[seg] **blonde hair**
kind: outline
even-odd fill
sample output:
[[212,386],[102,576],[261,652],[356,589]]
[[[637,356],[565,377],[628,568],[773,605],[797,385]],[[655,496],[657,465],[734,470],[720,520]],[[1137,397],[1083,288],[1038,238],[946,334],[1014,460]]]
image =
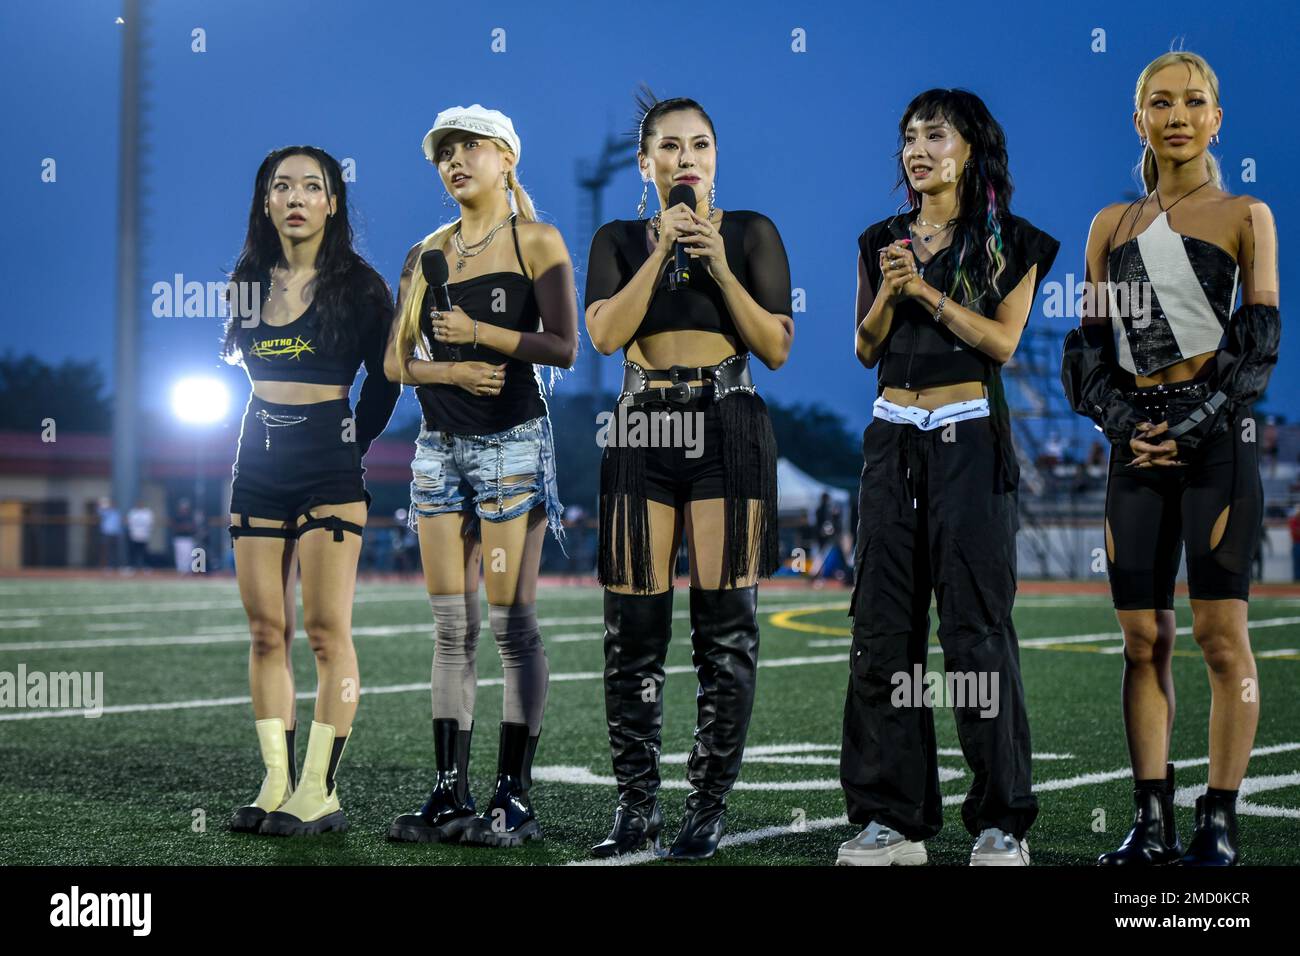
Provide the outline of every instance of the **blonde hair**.
[[[1208,83],[1215,107],[1220,107],[1219,85],[1217,76],[1206,60],[1199,55],[1188,51],[1174,50],[1161,55],[1147,65],[1138,78],[1135,91],[1135,111],[1142,112],[1146,87],[1154,75],[1165,67],[1178,63],[1183,63],[1197,70]],[[1157,188],[1158,168],[1155,155],[1148,138],[1139,166],[1134,171],[1139,177],[1148,196]],[[1205,153],[1205,170],[1216,188],[1223,189],[1223,177],[1218,159],[1207,149]]]
[[[429,358],[420,344],[420,313],[427,288],[427,283],[417,261],[426,251],[440,248],[461,222],[459,217],[441,226],[422,241],[411,277],[404,306],[398,317],[398,330],[393,343],[403,367],[402,380],[405,384],[405,361],[408,356],[419,354]],[[532,200],[518,179],[517,167],[506,172],[506,184],[513,199],[513,210],[522,221],[535,223],[538,219]],[[504,140],[490,137],[489,142],[493,143],[504,153],[514,155],[513,151]]]

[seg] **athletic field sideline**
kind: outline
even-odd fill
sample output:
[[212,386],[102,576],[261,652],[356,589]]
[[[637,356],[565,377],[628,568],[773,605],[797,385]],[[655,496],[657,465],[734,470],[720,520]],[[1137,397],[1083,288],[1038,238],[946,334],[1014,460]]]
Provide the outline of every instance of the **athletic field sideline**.
[[[383,837],[393,817],[421,805],[433,772],[428,688],[433,622],[419,579],[362,578],[353,618],[363,689],[358,720],[339,772],[340,797],[352,827],[347,834],[288,840],[229,834],[224,827],[232,809],[254,797],[262,775],[248,698],[246,624],[233,578],[196,580],[171,577],[55,574],[0,579],[0,681],[19,672],[102,675],[101,717],[54,705],[0,707],[0,864],[581,864],[609,827],[616,797],[605,731],[602,687],[601,592],[586,579],[545,581],[537,600],[553,681],[535,766],[533,800],[546,839],[515,850],[389,844]],[[757,700],[740,782],[729,802],[727,836],[714,862],[734,864],[831,864],[838,843],[857,831],[844,820],[837,764],[849,645],[846,589],[771,582],[760,586],[761,652]],[[1084,865],[1118,844],[1131,822],[1130,776],[1120,713],[1121,645],[1104,582],[1022,582],[1015,612],[1033,741],[1035,787],[1042,809],[1028,840],[1034,864]],[[1250,600],[1251,638],[1258,660],[1263,717],[1238,809],[1246,864],[1296,864],[1300,852],[1300,588],[1262,586]],[[1208,687],[1184,594],[1177,601],[1180,634],[1175,661],[1179,828],[1185,840],[1192,830],[1192,803],[1206,783]],[[686,582],[680,580],[666,689],[662,795],[669,838],[680,822],[695,709]],[[966,864],[970,843],[956,812],[970,778],[960,754],[951,713],[936,712],[946,810],[944,832],[927,844],[932,864]],[[479,649],[480,685],[471,772],[474,795],[485,804],[495,773],[501,670],[486,625]],[[301,630],[294,651],[301,724],[309,722],[316,681],[311,654]],[[652,862],[642,855],[617,860],[620,866]],[[936,644],[929,667],[943,669]]]

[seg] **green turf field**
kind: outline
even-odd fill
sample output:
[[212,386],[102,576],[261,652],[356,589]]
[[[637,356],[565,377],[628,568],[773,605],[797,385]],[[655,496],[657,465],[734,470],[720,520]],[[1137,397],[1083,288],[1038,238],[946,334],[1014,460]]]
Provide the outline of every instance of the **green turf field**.
[[[515,850],[389,844],[383,836],[392,818],[420,806],[432,775],[428,684],[432,644],[429,608],[420,582],[362,581],[353,621],[364,689],[357,723],[339,774],[341,801],[352,826],[348,833],[289,840],[230,834],[223,829],[232,809],[254,797],[262,775],[247,695],[245,622],[233,580],[104,579],[0,581],[0,672],[102,671],[106,712],[97,719],[29,709],[0,709],[0,864],[562,864],[581,860],[608,829],[615,799],[603,717],[600,590],[544,587],[538,600],[552,676],[547,718],[535,764],[533,799],[546,839]],[[713,862],[733,864],[830,864],[838,843],[856,832],[844,820],[837,764],[849,642],[845,590],[771,590],[761,590],[762,649],[757,701],[740,785],[729,801],[728,840]],[[1022,595],[1015,611],[1035,754],[1033,773],[1042,811],[1028,839],[1034,864],[1087,864],[1119,842],[1131,820],[1130,786],[1119,706],[1120,663],[1114,618],[1106,596],[1062,593]],[[1300,863],[1300,600],[1255,598],[1250,611],[1262,689],[1262,718],[1241,803],[1241,836],[1246,863]],[[1198,650],[1189,634],[1180,637],[1175,669],[1178,696],[1173,758],[1181,763],[1179,829],[1190,836],[1193,798],[1206,783],[1208,688]],[[680,587],[666,693],[663,795],[669,837],[680,820],[694,712],[686,590]],[[970,847],[956,808],[969,781],[949,712],[935,714],[948,802],[945,830],[927,845],[932,864],[965,864]],[[471,772],[474,794],[485,803],[495,771],[500,669],[487,628],[479,648],[480,688]],[[310,720],[315,677],[310,649],[301,633],[295,651],[301,726]],[[1190,626],[1190,610],[1180,598],[1179,625]],[[1095,831],[1102,810],[1106,832]]]

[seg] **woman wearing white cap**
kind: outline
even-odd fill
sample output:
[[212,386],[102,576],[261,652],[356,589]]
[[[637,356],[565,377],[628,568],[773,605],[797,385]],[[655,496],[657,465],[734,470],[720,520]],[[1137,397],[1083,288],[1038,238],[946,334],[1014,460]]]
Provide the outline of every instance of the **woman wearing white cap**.
[[[419,811],[399,817],[390,828],[389,839],[417,842],[466,842],[512,847],[542,834],[529,803],[530,769],[547,696],[549,671],[535,612],[537,573],[547,527],[562,542],[561,507],[556,486],[554,447],[539,365],[551,366],[550,386],[561,368],[571,368],[577,351],[577,312],[571,261],[559,230],[539,221],[516,173],[522,146],[509,117],[476,104],[442,111],[422,144],[460,215],[411,247],[401,274],[397,320],[386,363],[388,378],[414,385],[424,413],[413,466],[410,521],[418,533],[426,584],[436,624],[432,687],[436,776],[431,795]],[[478,591],[480,564],[484,567],[490,621],[505,675],[496,790],[483,815],[476,815],[467,775],[476,686],[476,647],[480,626]],[[444,280],[451,308],[437,308]]]

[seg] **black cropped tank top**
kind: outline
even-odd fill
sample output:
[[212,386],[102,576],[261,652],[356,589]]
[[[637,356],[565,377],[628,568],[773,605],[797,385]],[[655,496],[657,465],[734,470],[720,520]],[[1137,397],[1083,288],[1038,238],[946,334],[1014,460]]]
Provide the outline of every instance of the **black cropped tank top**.
[[[884,344],[877,377],[878,390],[888,386],[912,390],[965,381],[991,382],[999,366],[992,357],[963,341],[944,325],[934,321],[932,311],[924,303],[908,298],[895,307],[893,322]],[[1005,269],[995,285],[972,310],[991,318],[1005,296],[1019,284],[1031,267],[1037,265],[1033,298],[1053,265],[1060,242],[1018,216],[1008,215],[1001,220]],[[911,237],[909,226],[919,209],[872,224],[859,236],[858,245],[873,291],[880,288],[879,250],[898,239]],[[917,258],[917,268],[929,286],[947,292],[952,282],[957,252],[952,242],[923,263]]]
[[[792,314],[789,264],[781,237],[771,220],[760,213],[744,210],[725,211],[718,228],[723,240],[728,266],[743,286],[760,306],[773,314]],[[717,332],[740,339],[721,290],[702,263],[696,263],[687,286],[673,291],[668,287],[667,270],[662,273],[641,324],[624,348],[624,353],[635,339],[662,331],[690,329]],[[586,304],[611,298],[625,286],[651,255],[647,234],[647,219],[617,220],[606,223],[595,233],[587,265]]]
[[[503,388],[498,396],[473,395],[458,386],[449,384],[420,385],[416,389],[426,429],[469,435],[485,435],[503,431],[547,413],[541,390],[541,381],[533,364],[482,346],[445,344],[434,341],[429,329],[429,315],[436,307],[432,289],[426,291],[421,310],[421,326],[426,342],[431,344],[433,361],[473,361],[506,365]],[[504,271],[485,274],[447,284],[451,302],[479,322],[521,332],[537,332],[540,327],[540,312],[532,280],[525,274]],[[518,239],[516,217],[511,217],[511,230],[519,266],[526,271]]]

